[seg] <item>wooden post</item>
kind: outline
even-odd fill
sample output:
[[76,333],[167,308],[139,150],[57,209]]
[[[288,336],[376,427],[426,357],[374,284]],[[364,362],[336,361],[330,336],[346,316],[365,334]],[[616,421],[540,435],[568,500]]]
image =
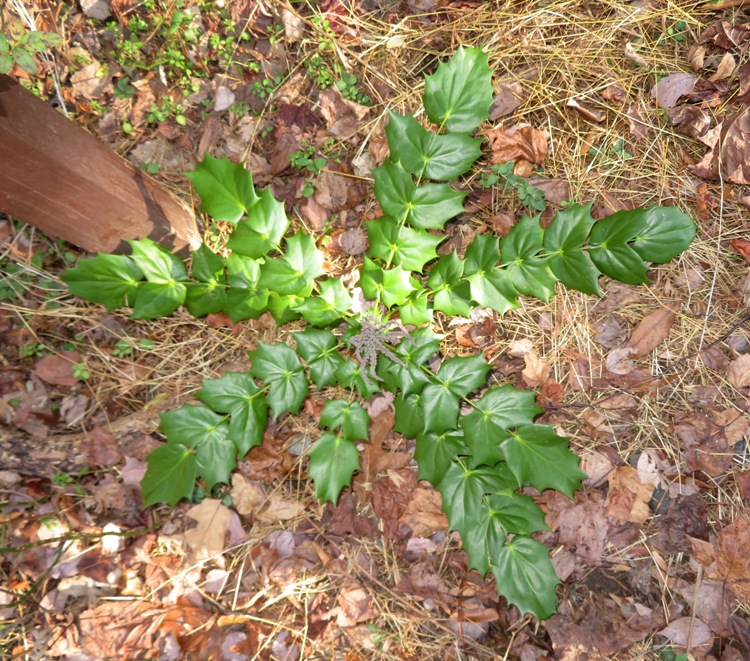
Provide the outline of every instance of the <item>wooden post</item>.
[[176,252],[183,252],[189,247],[196,248],[201,241],[193,213],[154,180],[132,165],[94,137],[5,75],[0,75],[0,211],[33,225],[52,238],[58,237],[92,252],[113,252],[127,249],[124,240],[147,237]]

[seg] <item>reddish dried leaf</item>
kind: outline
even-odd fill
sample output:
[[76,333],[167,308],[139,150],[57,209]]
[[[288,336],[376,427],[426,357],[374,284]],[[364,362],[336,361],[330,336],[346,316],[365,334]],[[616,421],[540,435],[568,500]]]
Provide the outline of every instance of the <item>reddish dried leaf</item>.
[[497,93],[493,100],[489,110],[490,120],[495,121],[500,118],[510,114],[521,105],[521,100],[523,97],[523,89],[520,83],[514,81],[512,82],[499,84]]
[[547,155],[549,135],[546,130],[536,129],[529,125],[520,125],[507,129],[497,128],[486,131],[489,140],[493,164],[501,164],[511,161],[523,160],[531,163],[542,164]]
[[716,571],[718,575],[730,585],[739,599],[750,599],[750,555],[747,551],[750,547],[750,522],[740,513],[734,523],[721,530],[718,536],[716,558],[717,564]]
[[587,565],[596,565],[600,563],[608,535],[609,526],[602,503],[589,501],[576,504],[560,512],[558,519],[560,543],[574,549],[576,555],[582,559]]
[[750,240],[738,238],[730,241],[730,244],[745,260],[750,262]]
[[78,383],[78,379],[73,375],[73,365],[81,363],[81,357],[79,353],[74,351],[63,351],[58,355],[51,355],[45,356],[38,361],[35,368],[35,372],[40,379],[52,385],[70,386],[74,386]]
[[670,108],[676,105],[679,98],[692,92],[697,80],[696,76],[682,72],[678,72],[661,78],[651,90],[651,98],[655,100],[659,108]]

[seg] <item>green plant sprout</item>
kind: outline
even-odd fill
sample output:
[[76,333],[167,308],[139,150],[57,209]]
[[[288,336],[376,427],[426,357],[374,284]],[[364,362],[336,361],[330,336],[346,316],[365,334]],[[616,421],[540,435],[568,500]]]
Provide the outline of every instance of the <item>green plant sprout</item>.
[[341,79],[335,83],[336,88],[339,90],[344,98],[357,103],[361,105],[368,106],[372,104],[370,97],[361,92],[357,89],[358,79],[357,75],[351,74],[343,73]]
[[319,174],[322,169],[326,167],[327,163],[327,159],[321,156],[315,157],[316,150],[314,146],[307,143],[307,141],[303,141],[301,145],[301,149],[296,151],[289,155],[289,159],[292,166],[298,169],[306,169],[314,175]]
[[27,31],[20,22],[15,22],[7,26],[6,32],[0,32],[0,74],[7,74],[16,63],[27,74],[36,75],[40,72],[34,56],[62,44],[62,37],[58,34],[42,31]]
[[546,210],[546,204],[542,190],[530,184],[524,177],[514,174],[514,162],[510,161],[503,164],[493,164],[489,174],[484,174],[480,177],[479,184],[485,188],[491,188],[501,181],[503,182],[503,192],[514,191],[523,206],[532,211],[542,212]]
[[[320,420],[321,434],[308,453],[308,471],[320,502],[336,502],[360,465],[359,444],[369,440],[369,417],[361,401],[382,390],[394,394],[395,431],[416,441],[417,476],[437,487],[451,529],[459,532],[473,570],[494,576],[498,592],[523,612],[543,619],[555,612],[557,578],[546,547],[532,535],[547,528],[542,510],[521,488],[553,489],[571,497],[584,477],[568,441],[551,426],[535,422],[543,410],[535,402],[535,393],[488,381],[493,366],[480,355],[440,357],[440,339],[430,324],[435,311],[466,317],[476,304],[502,315],[519,306],[521,294],[548,301],[560,284],[598,296],[600,274],[631,284],[648,282],[648,262],[667,263],[688,247],[697,230],[692,219],[674,207],[653,207],[619,212],[595,222],[590,205],[568,205],[543,230],[537,216],[523,216],[502,241],[489,233],[476,235],[462,255],[455,251],[437,257],[447,221],[463,213],[465,193],[450,185],[469,171],[481,154],[481,139],[471,135],[487,117],[494,90],[487,55],[480,50],[461,48],[426,79],[423,101],[429,129],[412,116],[392,113],[385,130],[391,156],[374,171],[374,192],[384,216],[365,223],[370,245],[360,269],[359,285],[366,300],[362,312],[342,279],[327,275],[314,237],[303,231],[292,232],[283,204],[254,186],[251,173],[238,164],[208,156],[189,175],[207,215],[234,225],[223,257],[203,245],[193,253],[189,270],[181,259],[148,239],[130,241],[132,255],[101,255],[82,261],[63,275],[71,293],[112,308],[130,306],[133,318],[150,319],[170,314],[183,305],[196,317],[224,311],[236,322],[270,312],[280,325],[297,318],[304,322],[287,343],[259,344],[250,352],[251,370],[204,380],[193,402],[161,415],[160,429],[167,442],[151,453],[141,487],[145,506],[193,497],[197,479],[209,494],[216,484],[228,484],[238,460],[261,443],[268,420],[299,413],[307,396],[325,399]],[[351,392],[341,399],[327,396],[328,385]]]

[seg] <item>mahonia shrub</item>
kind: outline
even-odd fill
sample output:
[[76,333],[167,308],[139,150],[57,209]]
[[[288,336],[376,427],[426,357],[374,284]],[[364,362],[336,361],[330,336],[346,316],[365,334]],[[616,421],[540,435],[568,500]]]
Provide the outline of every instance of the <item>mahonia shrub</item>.
[[361,264],[359,283],[366,301],[356,300],[342,280],[325,274],[322,253],[311,234],[292,230],[283,206],[268,190],[256,191],[251,174],[240,165],[208,156],[189,174],[206,214],[234,225],[224,257],[203,246],[193,253],[189,270],[181,259],[147,239],[130,241],[132,255],[101,255],[82,261],[62,276],[71,293],[111,308],[129,306],[134,318],[147,319],[168,315],[183,305],[196,317],[223,311],[236,322],[269,311],[280,325],[298,318],[306,322],[289,343],[259,344],[250,352],[251,370],[204,381],[195,396],[198,402],[161,415],[161,430],[167,442],[150,454],[142,488],[145,506],[191,498],[197,478],[209,493],[217,483],[228,483],[237,460],[261,443],[267,421],[298,412],[311,392],[324,399],[329,385],[351,390],[351,396],[325,400],[320,421],[321,433],[308,453],[308,471],[320,503],[335,502],[360,465],[358,444],[368,442],[369,416],[361,401],[383,390],[394,394],[395,431],[416,441],[417,476],[438,488],[451,529],[459,532],[473,569],[494,576],[498,592],[521,610],[542,619],[555,612],[557,578],[546,548],[533,534],[547,529],[543,512],[522,488],[553,489],[571,497],[584,477],[568,441],[550,425],[535,423],[542,410],[535,402],[535,393],[487,381],[493,367],[482,355],[436,358],[442,337],[431,330],[434,311],[466,317],[476,305],[503,314],[519,306],[520,295],[549,300],[559,282],[569,288],[598,295],[600,274],[631,284],[648,282],[648,262],[666,263],[688,247],[696,231],[694,220],[675,208],[658,206],[619,212],[595,222],[589,205],[572,205],[558,212],[545,230],[536,216],[523,216],[502,241],[491,233],[477,234],[461,256],[456,250],[437,257],[446,222],[462,213],[465,194],[453,184],[481,157],[481,140],[471,134],[487,118],[493,92],[488,56],[479,49],[462,48],[425,80],[423,100],[429,127],[412,116],[391,112],[386,131],[391,156],[373,172],[374,192],[384,216],[365,223],[370,247]]

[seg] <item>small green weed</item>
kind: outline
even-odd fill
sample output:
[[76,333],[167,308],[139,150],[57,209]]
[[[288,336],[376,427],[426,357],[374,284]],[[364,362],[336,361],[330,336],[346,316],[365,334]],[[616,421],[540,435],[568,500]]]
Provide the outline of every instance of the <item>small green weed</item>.
[[348,74],[344,73],[341,78],[335,83],[336,87],[341,93],[344,98],[364,106],[371,106],[372,104],[370,97],[358,90],[357,87],[359,81],[357,76],[353,74]]
[[501,182],[503,183],[503,192],[515,192],[523,206],[533,211],[542,212],[547,208],[543,193],[540,189],[532,185],[524,178],[513,173],[515,164],[512,160],[502,165],[498,164],[492,165],[490,173],[485,173],[480,177],[479,184],[485,188],[490,188]]
[[36,75],[40,72],[34,56],[62,44],[62,37],[56,34],[42,31],[27,31],[20,22],[15,22],[6,27],[5,31],[0,33],[0,74],[7,74],[15,63],[29,75]]
[[44,356],[46,352],[44,347],[42,344],[35,342],[20,345],[19,350],[21,357],[40,357]]
[[289,155],[289,159],[293,167],[300,169],[306,169],[314,175],[317,175],[327,165],[327,159],[321,156],[315,156],[316,150],[314,146],[310,145],[304,140],[301,146],[303,148]]
[[84,381],[89,379],[91,375],[90,371],[87,368],[84,363],[77,363],[73,365],[73,374],[75,378],[79,380]]

